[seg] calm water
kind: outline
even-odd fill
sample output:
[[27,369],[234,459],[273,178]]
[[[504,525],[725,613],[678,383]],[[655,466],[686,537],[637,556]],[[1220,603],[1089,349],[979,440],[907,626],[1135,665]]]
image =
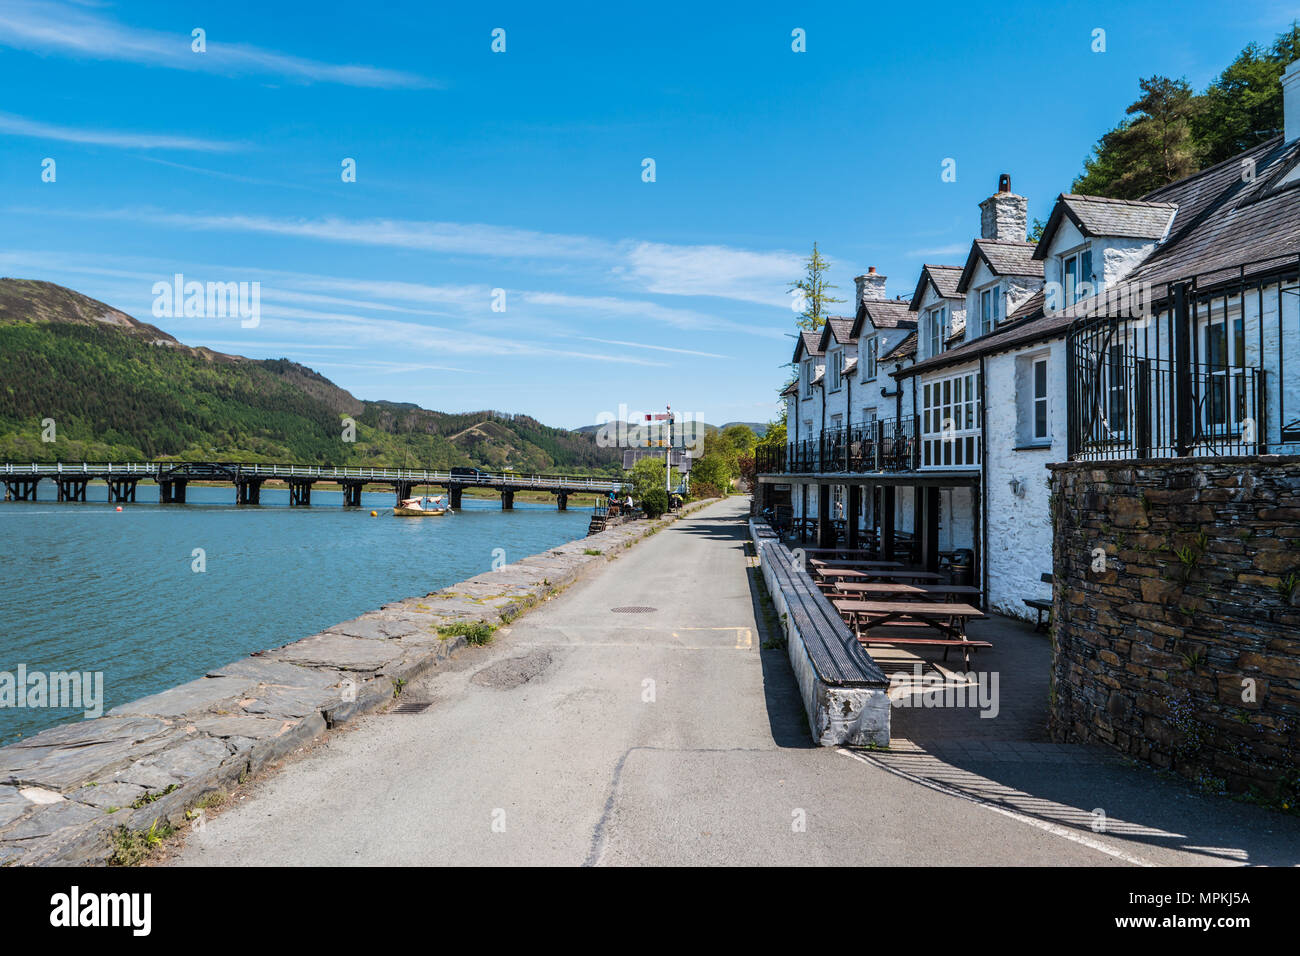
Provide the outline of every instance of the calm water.
[[[592,499],[571,497],[571,511],[559,513],[553,505],[517,503],[513,512],[501,512],[499,500],[463,498],[463,508],[451,517],[420,519],[392,518],[392,492],[363,493],[361,509],[342,509],[342,492],[313,491],[311,508],[288,508],[288,489],[262,488],[261,507],[235,507],[233,487],[188,487],[186,505],[157,505],[157,486],[140,484],[137,502],[116,513],[103,483],[89,486],[87,503],[55,503],[53,483],[42,483],[39,502],[0,502],[0,671],[15,673],[20,662],[33,671],[103,671],[105,709],[201,676],[208,668],[315,633],[393,600],[424,594],[490,569],[496,547],[509,562],[585,536]],[[0,744],[82,715],[70,710],[0,708]],[[205,550],[206,572],[191,570],[196,547]]]

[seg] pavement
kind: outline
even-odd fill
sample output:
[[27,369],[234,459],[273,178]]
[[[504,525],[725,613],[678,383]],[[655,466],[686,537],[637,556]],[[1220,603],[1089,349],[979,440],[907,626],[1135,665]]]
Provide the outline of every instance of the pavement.
[[[762,648],[773,635],[747,545],[746,499],[730,499],[680,520],[500,631],[489,646],[465,648],[404,690],[402,701],[430,702],[420,713],[368,715],[289,760],[279,771],[242,787],[228,804],[166,851],[161,862],[184,865],[865,865],[1211,865],[1300,863],[1300,820],[1194,790],[1093,748],[1056,746],[1045,735],[1048,641],[1019,622],[998,618],[976,624],[996,645],[976,658],[975,668],[1000,676],[999,715],[990,720],[971,708],[895,708],[889,751],[813,747],[785,650]],[[887,673],[912,667],[913,657],[881,649]],[[957,672],[930,667],[923,672],[958,681]]]

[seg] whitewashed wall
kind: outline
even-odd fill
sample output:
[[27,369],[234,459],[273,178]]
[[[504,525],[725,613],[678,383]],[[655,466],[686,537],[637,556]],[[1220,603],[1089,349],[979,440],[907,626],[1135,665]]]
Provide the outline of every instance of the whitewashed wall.
[[[1067,459],[1066,367],[1063,338],[986,358],[986,431],[987,477],[984,514],[987,525],[988,604],[992,609],[1011,616],[1032,620],[1036,615],[1022,603],[1025,598],[1051,599],[1051,586],[1041,583],[1041,574],[1052,571],[1052,541],[1047,464]],[[1051,446],[1018,450],[1021,446],[1019,401],[1030,399],[1017,393],[1017,359],[1024,356],[1046,354],[1048,358],[1048,410]],[[1014,479],[1023,483],[1023,497],[1014,494],[1011,484]]]

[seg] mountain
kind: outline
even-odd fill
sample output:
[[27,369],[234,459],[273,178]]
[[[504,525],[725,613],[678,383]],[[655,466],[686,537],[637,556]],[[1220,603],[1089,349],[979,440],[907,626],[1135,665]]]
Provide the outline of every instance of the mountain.
[[[467,464],[498,470],[621,473],[621,452],[597,446],[594,437],[547,426],[529,416],[489,411],[449,414],[406,403],[360,400],[315,371],[287,359],[257,360],[185,345],[163,331],[82,294],[48,282],[0,278],[0,460],[25,461],[175,458],[441,468]],[[44,442],[41,435],[52,418],[55,442]]]

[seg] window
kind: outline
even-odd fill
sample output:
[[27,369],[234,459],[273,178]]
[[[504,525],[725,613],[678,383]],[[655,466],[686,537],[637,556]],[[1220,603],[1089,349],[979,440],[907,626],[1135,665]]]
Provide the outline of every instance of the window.
[[948,335],[948,311],[946,306],[942,306],[927,311],[927,332],[928,348],[927,357],[941,354],[944,349],[944,344]]
[[1049,439],[1048,420],[1048,365],[1046,357],[1034,361],[1032,367],[1032,402],[1033,406],[1032,425],[1032,437],[1034,441],[1041,442]]
[[1239,309],[1233,309],[1235,313],[1228,322],[1222,313],[1210,317],[1207,306],[1201,310],[1204,347],[1203,362],[1207,372],[1206,394],[1203,414],[1206,431],[1215,435],[1233,434],[1240,430],[1241,424],[1247,417],[1247,390],[1245,369],[1245,331],[1244,322]]
[[866,340],[866,342],[863,371],[863,381],[874,380],[877,376],[878,346],[878,339],[874,336]]
[[1092,267],[1092,255],[1090,248],[1061,257],[1061,281],[1064,307],[1070,305],[1094,294]]
[[808,359],[803,362],[803,372],[802,377],[804,398],[810,398],[812,393],[813,364],[812,359]]
[[842,374],[844,354],[842,351],[834,351],[830,357],[830,391],[836,391],[842,386]]
[[1001,320],[1002,298],[999,285],[995,284],[991,287],[980,291],[979,296],[979,322],[978,335],[985,335],[992,331]]
[[948,378],[929,381],[922,385],[922,467],[971,467],[980,464],[980,390],[979,373],[974,371]]
[[1122,438],[1128,435],[1128,398],[1127,394],[1128,374],[1127,350],[1124,342],[1109,346],[1104,372],[1106,401],[1106,419],[1102,424],[1109,437]]

